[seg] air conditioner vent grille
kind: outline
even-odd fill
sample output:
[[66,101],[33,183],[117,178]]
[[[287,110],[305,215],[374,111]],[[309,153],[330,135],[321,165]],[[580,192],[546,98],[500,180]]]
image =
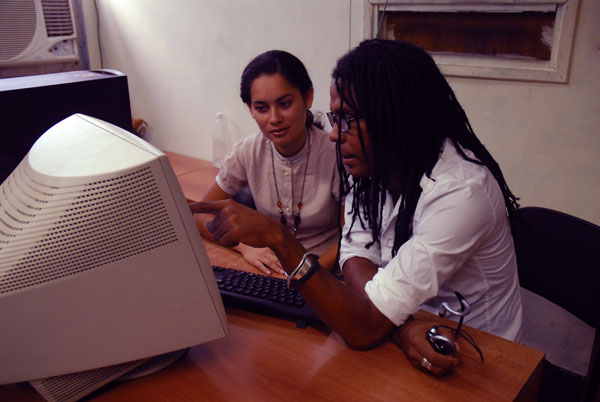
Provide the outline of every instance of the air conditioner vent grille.
[[42,5],[46,28],[48,37],[67,36],[72,35],[74,32],[73,24],[69,2],[69,0],[42,0]]
[[19,55],[29,46],[34,36],[36,27],[36,13],[34,0],[2,0],[0,3],[0,61],[7,61]]
[[[67,196],[58,189],[54,189],[55,193],[41,210],[27,206],[33,204],[36,197],[42,198],[42,192],[32,194],[35,185],[19,184],[28,191],[18,191],[11,176],[3,185],[0,194],[0,204],[10,205],[12,212],[1,216],[6,231],[0,230],[0,294],[14,291],[100,267],[168,244],[178,240],[150,167],[109,180],[85,184]],[[20,232],[17,239],[9,233],[16,229]],[[27,178],[20,166],[21,176]],[[51,192],[52,188],[46,188],[44,192]],[[11,193],[10,197],[6,195],[7,188]]]

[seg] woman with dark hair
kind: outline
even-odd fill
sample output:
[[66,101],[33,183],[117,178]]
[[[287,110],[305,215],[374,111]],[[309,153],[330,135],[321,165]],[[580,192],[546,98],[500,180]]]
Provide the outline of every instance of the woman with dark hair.
[[[313,99],[313,84],[302,62],[290,53],[279,50],[271,50],[256,56],[245,68],[241,77],[240,96],[260,129],[258,133],[245,138],[234,146],[232,151],[227,155],[214,183],[202,199],[206,201],[230,199],[243,188],[248,187],[258,211],[281,222],[306,249],[318,255],[322,266],[330,271],[336,262],[341,214],[340,209],[339,177],[335,165],[335,146],[328,139],[326,133],[316,126],[310,109]],[[284,273],[279,261],[269,248],[254,248],[242,243],[234,247],[248,261],[265,273],[270,274],[272,270]],[[213,237],[205,226],[208,216],[196,215],[195,219],[202,234],[209,239]]]
[[[247,228],[258,224],[258,217],[224,203],[193,205],[193,212],[216,212],[216,218],[207,227],[221,244],[234,244],[238,241],[272,248],[289,276],[289,284],[295,287],[323,320],[342,336],[349,346],[357,348],[372,347],[390,335],[413,364],[435,374],[442,374],[458,364],[457,357],[436,352],[425,336],[435,321],[416,319],[412,315],[422,308],[437,313],[442,306],[457,306],[456,291],[471,304],[471,311],[463,320],[467,324],[512,340],[519,340],[522,316],[515,255],[508,217],[517,213],[517,199],[510,191],[497,164],[475,135],[452,90],[430,56],[420,48],[406,43],[374,39],[365,41],[338,60],[332,76],[329,120],[333,125],[329,138],[336,143],[341,188],[348,190],[340,252],[340,263],[346,284],[341,284],[319,267],[318,261],[285,233],[269,229],[264,236],[251,233]],[[456,334],[439,327],[439,333],[449,338]]]

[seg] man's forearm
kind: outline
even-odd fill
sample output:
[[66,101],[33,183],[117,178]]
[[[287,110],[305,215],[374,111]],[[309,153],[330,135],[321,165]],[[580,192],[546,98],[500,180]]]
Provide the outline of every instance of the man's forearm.
[[367,297],[364,289],[366,283],[377,273],[377,267],[368,259],[360,257],[353,257],[345,262],[343,268],[344,280],[347,285],[364,297]]
[[329,273],[324,270],[319,270],[308,281],[298,287],[304,299],[324,322],[340,335],[349,347],[356,349],[366,349],[374,347],[388,336],[395,326],[372,304],[368,298],[363,296],[349,286],[336,279]]

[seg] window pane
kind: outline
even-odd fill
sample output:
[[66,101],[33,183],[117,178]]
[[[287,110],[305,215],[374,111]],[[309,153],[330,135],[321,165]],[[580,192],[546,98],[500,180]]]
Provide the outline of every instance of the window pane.
[[387,11],[384,20],[384,36],[389,39],[402,40],[416,44],[431,52],[437,52],[504,57],[512,57],[528,59],[550,60],[556,12],[433,12]]

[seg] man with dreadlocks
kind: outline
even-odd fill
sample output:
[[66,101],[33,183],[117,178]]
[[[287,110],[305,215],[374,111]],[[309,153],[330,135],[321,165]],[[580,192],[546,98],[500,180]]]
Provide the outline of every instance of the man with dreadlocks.
[[[258,247],[271,247],[289,276],[288,284],[295,287],[325,323],[341,335],[350,347],[362,349],[375,346],[390,335],[412,363],[435,374],[443,374],[459,363],[456,356],[439,354],[428,344],[425,335],[434,322],[411,318],[421,308],[436,312],[444,302],[456,305],[455,290],[471,303],[472,310],[465,320],[466,324],[512,340],[519,341],[522,316],[515,255],[508,217],[517,215],[517,199],[510,191],[496,162],[477,138],[452,90],[430,56],[420,48],[406,43],[374,39],[365,41],[338,60],[332,76],[329,120],[333,125],[329,138],[336,143],[342,190],[347,191],[345,221],[340,250],[340,261],[346,286],[318,266],[318,262],[288,233],[262,217],[233,203],[221,202],[192,204],[193,212],[217,214],[207,225],[215,240],[227,246],[241,242]],[[259,226],[269,228],[258,233],[252,229]]]

